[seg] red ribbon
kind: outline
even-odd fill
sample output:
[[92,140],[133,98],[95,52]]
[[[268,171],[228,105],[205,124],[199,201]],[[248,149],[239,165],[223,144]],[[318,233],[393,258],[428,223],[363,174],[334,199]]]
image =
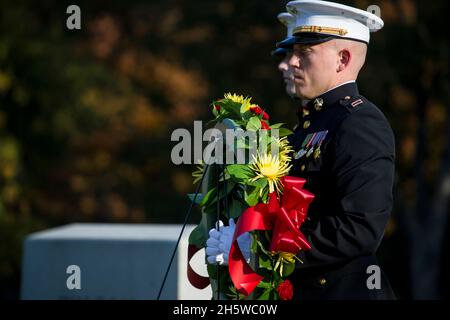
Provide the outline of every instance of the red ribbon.
[[210,283],[210,281],[209,277],[205,277],[200,275],[191,268],[190,262],[195,253],[202,249],[197,247],[194,245],[190,244],[188,245],[188,249],[187,276],[189,281],[195,288],[199,289],[203,289],[207,287]]
[[304,236],[299,229],[306,218],[308,207],[314,198],[313,194],[306,190],[302,189],[306,181],[305,179],[291,176],[285,176],[280,179],[284,187],[281,203],[274,191],[269,196],[269,200],[267,204],[261,203],[249,208],[244,211],[237,222],[229,255],[229,270],[230,276],[238,292],[247,296],[251,293],[263,278],[254,271],[247,263],[240,250],[237,242],[237,238],[244,233],[256,230],[273,230],[272,238],[269,250],[275,252],[288,252],[296,255],[300,250],[309,250],[311,247]]

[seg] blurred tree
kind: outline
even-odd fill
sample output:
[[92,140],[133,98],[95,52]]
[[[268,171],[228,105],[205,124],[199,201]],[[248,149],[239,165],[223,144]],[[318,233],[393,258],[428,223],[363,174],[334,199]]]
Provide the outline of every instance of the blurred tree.
[[[284,10],[285,1],[239,1],[235,0],[199,1],[176,0],[160,1],[78,1],[81,11],[81,30],[67,30],[65,22],[68,2],[45,0],[37,2],[0,0],[0,298],[16,298],[19,293],[21,247],[24,237],[30,232],[75,221],[180,223],[188,205],[187,193],[192,191],[191,166],[173,166],[170,160],[170,133],[177,127],[192,129],[193,120],[209,118],[209,103],[229,90],[251,96],[270,113],[274,120],[294,125],[295,104],[287,97],[274,59],[269,55],[276,41],[284,38],[285,32],[275,15]],[[443,152],[449,149],[448,70],[448,46],[444,19],[436,18],[448,11],[447,1],[434,1],[432,6],[426,2],[409,0],[387,1],[370,1],[356,0],[344,2],[362,8],[375,4],[380,6],[386,28],[372,37],[368,59],[359,80],[361,91],[384,111],[394,128],[397,140],[396,206],[380,253],[385,267],[400,297],[436,297],[443,264],[439,260],[443,255],[444,228],[448,223],[448,183],[449,155]]]

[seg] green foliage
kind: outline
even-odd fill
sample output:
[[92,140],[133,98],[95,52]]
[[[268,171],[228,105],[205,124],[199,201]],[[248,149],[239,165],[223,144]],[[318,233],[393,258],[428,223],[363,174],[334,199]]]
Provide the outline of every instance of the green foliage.
[[236,183],[228,179],[227,184],[227,190],[225,190],[225,186],[222,182],[219,187],[220,191],[218,196],[217,187],[214,187],[209,190],[199,203],[200,206],[205,207],[209,207],[216,204],[218,199],[221,200],[230,194],[233,190]]
[[247,189],[251,191],[249,192],[245,191],[245,200],[248,206],[255,206],[259,201],[259,188],[249,188]]
[[261,122],[259,118],[255,116],[253,117],[251,117],[248,122],[246,128],[246,130],[251,131],[256,131],[260,129],[261,129]]
[[294,133],[290,130],[286,128],[279,128],[279,137],[287,136],[292,134]]
[[235,182],[240,183],[246,183],[250,178],[254,176],[254,174],[251,169],[247,165],[243,164],[230,164],[232,165],[227,165],[226,170],[227,172]]
[[189,244],[195,245],[196,247],[201,248],[206,247],[207,235],[209,231],[205,228],[205,224],[203,220],[207,217],[203,216],[202,215],[202,219],[198,225],[192,231],[189,237]]
[[238,218],[247,207],[246,205],[239,201],[231,201],[231,203],[229,209],[230,217],[235,219]]

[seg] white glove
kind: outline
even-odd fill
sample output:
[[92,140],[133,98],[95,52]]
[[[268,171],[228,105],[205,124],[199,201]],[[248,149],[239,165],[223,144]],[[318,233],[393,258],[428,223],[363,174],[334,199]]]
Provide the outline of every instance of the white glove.
[[[218,229],[214,228],[209,231],[209,237],[206,243],[206,254],[208,263],[213,264],[219,263],[219,265],[228,265],[228,258],[230,250],[235,229],[235,222],[231,217],[229,220],[229,226],[225,226],[221,220],[218,221]],[[237,239],[239,247],[248,264],[250,259],[251,236],[248,232],[243,234]]]

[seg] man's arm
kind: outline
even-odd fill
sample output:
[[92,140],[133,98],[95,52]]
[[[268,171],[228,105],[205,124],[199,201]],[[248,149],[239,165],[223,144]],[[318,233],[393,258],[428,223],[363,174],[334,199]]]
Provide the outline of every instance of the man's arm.
[[392,191],[394,176],[395,154],[395,142],[392,130],[383,114],[371,104],[367,104],[356,110],[353,110],[342,122],[336,134],[334,145],[335,160],[332,168],[333,178],[335,179],[338,204],[338,211],[317,217],[318,221],[312,222],[310,227],[303,230],[313,249],[304,252],[304,263],[301,267],[333,263],[364,254],[374,253],[378,247],[382,239],[387,221],[391,212],[393,200]]

